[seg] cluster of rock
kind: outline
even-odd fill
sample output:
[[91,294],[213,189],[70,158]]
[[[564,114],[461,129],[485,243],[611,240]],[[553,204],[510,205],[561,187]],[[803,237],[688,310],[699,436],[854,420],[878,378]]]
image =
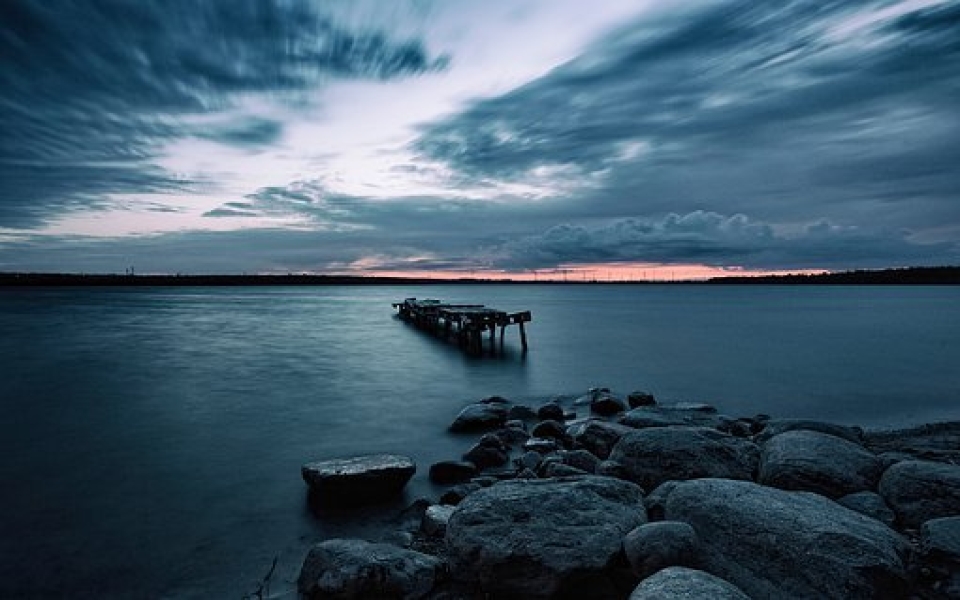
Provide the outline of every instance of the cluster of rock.
[[[960,598],[960,423],[938,426],[936,432],[944,442],[932,457],[919,442],[898,446],[891,434],[865,434],[861,429],[814,421],[725,417],[709,405],[690,403],[658,405],[653,395],[638,391],[622,399],[606,390],[592,390],[566,410],[558,401],[532,409],[495,396],[464,408],[450,429],[482,434],[460,459],[435,463],[428,473],[434,482],[451,486],[437,503],[421,502],[415,529],[402,546],[341,539],[325,541],[312,549],[298,579],[301,593],[310,598],[759,598]],[[329,488],[333,470],[355,477],[358,470],[342,466],[304,466],[304,477],[315,490],[318,483],[343,495],[344,486]],[[370,466],[399,466],[402,457],[369,458]],[[398,474],[390,469],[389,482],[376,493],[396,494]],[[590,416],[578,420],[576,410],[589,410]],[[906,432],[902,439],[930,439]],[[360,493],[371,494],[369,482]]]

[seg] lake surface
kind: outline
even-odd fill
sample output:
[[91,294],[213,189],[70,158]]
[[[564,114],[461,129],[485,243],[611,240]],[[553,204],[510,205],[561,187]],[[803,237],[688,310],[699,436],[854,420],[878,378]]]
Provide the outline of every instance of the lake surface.
[[[239,598],[252,592],[277,557],[272,592],[291,588],[308,545],[328,536],[368,532],[355,520],[310,511],[298,467],[307,460],[388,450],[412,455],[421,467],[405,498],[439,495],[424,475],[431,462],[460,455],[473,438],[449,435],[444,430],[464,403],[495,394],[534,403],[557,394],[578,394],[595,385],[616,391],[649,390],[661,400],[710,401],[726,414],[810,417],[870,426],[893,426],[960,417],[960,289],[956,287],[860,287],[537,285],[514,286],[54,289],[0,290],[0,438],[3,442],[0,475],[5,483],[0,508],[0,596]],[[521,354],[516,329],[508,330],[505,356],[474,359],[396,319],[389,303],[411,296],[480,303],[508,310],[532,310],[529,353]],[[366,514],[363,523],[374,525],[387,510]]]

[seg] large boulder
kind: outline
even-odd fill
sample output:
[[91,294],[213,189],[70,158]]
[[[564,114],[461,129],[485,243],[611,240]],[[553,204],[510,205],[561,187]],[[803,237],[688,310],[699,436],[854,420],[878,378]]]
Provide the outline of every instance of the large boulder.
[[881,462],[878,457],[860,445],[839,437],[811,430],[793,430],[771,437],[763,447],[758,481],[763,484],[787,490],[811,491],[832,498],[838,498],[845,495],[874,489],[881,474]]
[[310,488],[311,492],[318,501],[334,503],[375,502],[393,497],[399,493],[416,471],[416,465],[412,459],[405,456],[389,454],[377,454],[312,462],[303,465],[301,469],[302,477]]
[[432,590],[442,569],[442,561],[432,556],[386,544],[378,544],[356,539],[331,539],[314,546],[309,552],[303,564],[298,580],[299,591],[304,597],[312,599],[396,598],[409,599],[423,598]]
[[896,515],[899,523],[907,527],[919,527],[923,522],[935,518],[960,515],[960,466],[926,461],[903,461],[890,466],[882,475],[879,486],[880,494]]
[[685,480],[708,477],[751,480],[757,468],[759,457],[759,448],[752,442],[725,434],[710,428],[669,426],[635,431],[622,437],[611,452],[610,460],[623,466],[625,478],[638,484],[649,492],[667,480]]
[[614,446],[622,436],[633,431],[633,428],[615,423],[596,419],[589,419],[571,424],[566,431],[575,442],[601,459],[606,459]]
[[478,402],[467,406],[461,410],[449,428],[453,432],[470,432],[494,430],[504,426],[508,419],[509,411],[509,405],[503,402]]
[[462,483],[468,481],[478,474],[478,469],[474,463],[467,461],[442,461],[432,464],[429,471],[429,479],[435,483],[442,484],[449,484]]
[[595,476],[583,476],[558,479],[504,481],[473,493],[463,500],[448,522],[446,540],[452,577],[481,592],[494,596],[548,598],[563,594],[574,594],[581,589],[598,590],[611,587],[611,570],[621,550],[621,542],[627,532],[646,521],[640,488],[628,482]]
[[863,432],[860,428],[807,419],[770,419],[765,422],[765,426],[757,436],[756,441],[762,443],[777,435],[790,431],[802,430],[807,431],[814,431],[836,436],[858,444],[863,437]]
[[660,521],[640,525],[627,534],[623,542],[625,555],[634,573],[641,578],[645,578],[666,567],[677,566],[697,567],[700,542],[694,529],[687,523],[676,521]]
[[905,539],[888,527],[870,518],[845,508],[818,494],[786,491],[749,482],[715,479],[679,482],[669,492],[664,503],[665,519],[685,521],[694,527],[702,543],[701,564],[705,570],[735,584],[752,598],[902,598],[906,588],[905,556],[908,549]]
[[646,579],[640,583],[630,596],[628,600],[751,600],[748,596],[731,583],[703,571],[678,566],[665,569]]

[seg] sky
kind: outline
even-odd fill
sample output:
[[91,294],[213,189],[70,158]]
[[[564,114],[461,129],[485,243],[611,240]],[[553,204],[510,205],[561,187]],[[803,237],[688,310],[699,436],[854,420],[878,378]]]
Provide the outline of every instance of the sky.
[[328,273],[538,277],[651,278],[960,264],[960,0],[688,0],[681,2],[634,0],[343,0],[4,0],[0,5],[0,271],[184,273]]

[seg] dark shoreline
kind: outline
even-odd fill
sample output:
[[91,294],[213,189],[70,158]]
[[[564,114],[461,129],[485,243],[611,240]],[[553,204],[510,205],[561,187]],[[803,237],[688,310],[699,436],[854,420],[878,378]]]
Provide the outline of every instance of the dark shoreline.
[[152,274],[142,275],[54,273],[0,273],[0,287],[91,287],[218,286],[309,286],[354,285],[390,286],[405,285],[676,285],[960,285],[960,266],[917,267],[877,270],[863,270],[807,275],[741,276],[720,277],[704,280],[659,281],[613,280],[574,280],[552,279],[534,280],[467,278],[450,279],[367,276],[294,274],[272,275],[187,275]]

